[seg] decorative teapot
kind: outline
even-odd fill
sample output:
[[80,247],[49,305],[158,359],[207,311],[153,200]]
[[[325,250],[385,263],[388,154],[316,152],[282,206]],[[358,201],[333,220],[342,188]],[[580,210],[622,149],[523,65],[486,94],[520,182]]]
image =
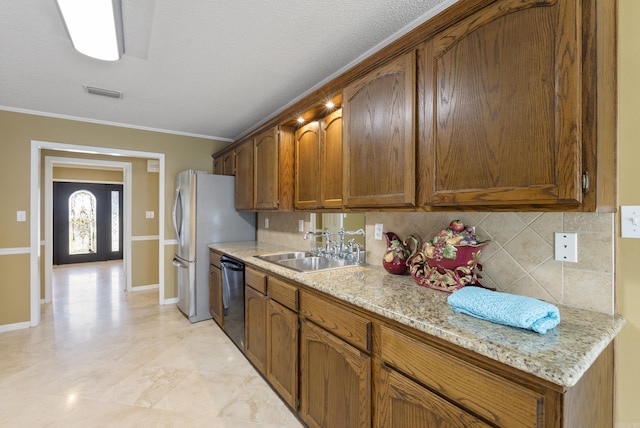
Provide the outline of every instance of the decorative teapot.
[[403,242],[398,235],[393,232],[386,232],[384,235],[387,243],[387,247],[383,256],[382,265],[391,274],[401,275],[405,273],[408,267],[408,263],[420,248],[420,239],[410,234]]
[[482,270],[482,266],[478,262],[483,249],[489,241],[479,242],[476,237],[474,228],[466,226],[458,220],[454,220],[448,228],[444,229],[430,241],[426,241],[408,262],[411,275],[417,284],[427,287],[447,292],[451,292],[468,285],[472,285],[488,288],[478,282],[481,276],[478,272]]

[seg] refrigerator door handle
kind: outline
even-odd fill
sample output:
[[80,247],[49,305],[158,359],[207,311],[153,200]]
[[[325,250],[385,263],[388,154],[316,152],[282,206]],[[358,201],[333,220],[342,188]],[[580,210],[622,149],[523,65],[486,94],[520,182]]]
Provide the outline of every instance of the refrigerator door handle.
[[173,258],[172,263],[175,266],[179,268],[187,268],[188,266],[178,259],[177,258]]
[[179,242],[181,239],[180,235],[181,229],[180,231],[178,226],[177,219],[177,214],[178,206],[180,195],[180,189],[176,187],[174,202],[173,210],[172,215],[174,230],[176,234],[176,238],[177,238]]

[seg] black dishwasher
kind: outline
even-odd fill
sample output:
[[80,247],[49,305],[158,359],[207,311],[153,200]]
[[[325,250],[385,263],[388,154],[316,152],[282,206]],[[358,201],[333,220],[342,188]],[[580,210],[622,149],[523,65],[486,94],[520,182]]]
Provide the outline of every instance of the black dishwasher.
[[245,326],[244,317],[244,263],[226,256],[221,256],[222,278],[222,291],[223,297],[224,319],[223,330],[240,349],[244,352],[244,330]]

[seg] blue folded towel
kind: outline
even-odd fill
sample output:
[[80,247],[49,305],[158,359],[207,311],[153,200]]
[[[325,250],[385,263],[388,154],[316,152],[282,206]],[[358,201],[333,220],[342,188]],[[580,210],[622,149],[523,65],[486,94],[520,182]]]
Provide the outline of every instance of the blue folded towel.
[[543,334],[558,325],[560,321],[560,315],[557,307],[549,303],[534,298],[489,290],[473,286],[467,286],[456,291],[448,297],[448,302],[454,311],[459,312],[500,324],[527,329]]

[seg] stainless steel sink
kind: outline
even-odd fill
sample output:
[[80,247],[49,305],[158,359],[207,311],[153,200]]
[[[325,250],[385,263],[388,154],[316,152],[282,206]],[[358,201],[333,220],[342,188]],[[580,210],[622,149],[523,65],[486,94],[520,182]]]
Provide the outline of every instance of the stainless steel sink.
[[333,259],[316,256],[309,252],[290,252],[286,253],[282,253],[262,255],[255,256],[255,257],[299,272],[313,272],[340,268],[347,267],[356,266],[357,263],[341,259]]
[[301,258],[282,260],[277,263],[281,265],[301,272],[326,270],[355,265],[356,264],[350,263],[342,259],[332,259],[315,256]]
[[276,263],[282,260],[297,259],[306,257],[313,256],[313,253],[307,252],[299,251],[301,252],[290,252],[260,255],[254,257],[267,261]]

